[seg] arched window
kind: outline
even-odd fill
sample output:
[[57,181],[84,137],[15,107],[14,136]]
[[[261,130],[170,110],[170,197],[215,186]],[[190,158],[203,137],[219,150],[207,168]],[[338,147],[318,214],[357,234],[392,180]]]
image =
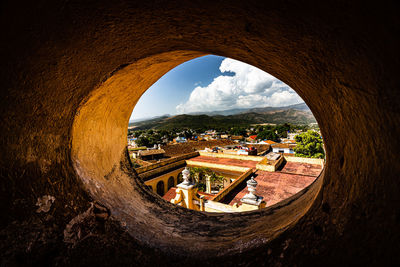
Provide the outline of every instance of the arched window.
[[159,181],[157,184],[157,194],[159,194],[161,196],[165,195],[164,194],[164,183],[163,181]]
[[173,187],[174,187],[174,177],[172,176],[170,176],[168,180],[168,190]]

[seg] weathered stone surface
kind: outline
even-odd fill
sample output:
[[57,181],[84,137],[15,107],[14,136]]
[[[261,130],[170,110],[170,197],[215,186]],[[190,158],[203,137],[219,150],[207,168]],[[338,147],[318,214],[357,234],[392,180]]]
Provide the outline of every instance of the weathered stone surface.
[[[6,2],[2,7],[0,19],[4,27],[1,40],[0,105],[1,240],[0,245],[2,265],[169,265],[189,263],[250,266],[255,264],[277,266],[343,264],[381,265],[399,262],[400,193],[398,179],[400,171],[398,156],[400,150],[399,51],[397,10],[390,3],[370,5],[360,1],[310,1],[304,4],[297,1],[168,1],[116,2],[99,0],[86,3],[75,1]],[[147,191],[129,168],[124,148],[129,115],[141,94],[162,75],[177,65],[190,59],[210,53],[238,59],[265,70],[293,87],[310,107],[320,125],[326,146],[327,162],[321,177],[309,188],[291,199],[265,210],[240,214],[209,215],[176,207]],[[47,195],[56,197],[48,211],[37,213],[37,199]],[[110,213],[108,220],[97,220],[92,204],[93,200],[102,204]]]

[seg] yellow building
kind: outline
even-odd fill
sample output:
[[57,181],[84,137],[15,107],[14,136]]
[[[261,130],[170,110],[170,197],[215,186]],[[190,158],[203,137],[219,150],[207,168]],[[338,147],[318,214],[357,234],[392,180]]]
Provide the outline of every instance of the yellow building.
[[182,180],[182,173],[181,173],[184,168],[183,167],[171,171],[161,175],[149,180],[145,181],[145,185],[154,192],[155,192],[159,195],[162,196],[171,188],[177,186],[177,184],[181,182]]
[[236,204],[232,206],[225,204],[212,200],[207,200],[202,196],[197,196],[197,189],[195,186],[195,184],[190,182],[190,172],[187,167],[182,171],[183,177],[183,182],[177,185],[176,194],[175,198],[170,201],[171,203],[187,208],[200,211],[213,212],[240,212],[260,209],[266,207],[266,204],[262,197],[255,195],[257,183],[254,179],[254,177],[247,181],[248,192],[241,200],[241,204],[240,206]]
[[[266,206],[266,200],[270,206],[298,192],[315,180],[323,166],[323,160],[293,157],[285,157],[281,154],[269,153],[266,157],[235,155],[223,153],[193,152],[135,169],[148,188],[170,202],[194,210],[210,212],[239,212],[260,209]],[[219,186],[217,191],[217,184],[222,185],[218,179],[214,189],[210,177],[206,175],[202,182],[205,188],[198,192],[198,187],[190,176],[190,171],[186,168],[191,166],[209,168],[218,174],[224,176],[223,186]],[[259,197],[256,193],[256,187],[259,182]],[[236,176],[231,173],[236,172]],[[283,186],[285,190],[281,191]]]

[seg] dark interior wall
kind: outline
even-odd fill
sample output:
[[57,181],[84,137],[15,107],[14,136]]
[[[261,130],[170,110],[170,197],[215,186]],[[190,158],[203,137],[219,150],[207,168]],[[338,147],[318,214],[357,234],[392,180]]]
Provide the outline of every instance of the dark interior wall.
[[[197,259],[223,264],[299,265],[347,263],[361,263],[377,265],[399,261],[400,198],[399,193],[399,97],[399,23],[395,6],[388,3],[380,6],[348,1],[298,3],[294,1],[240,1],[232,3],[213,1],[147,1],[132,3],[125,1],[62,2],[42,1],[22,4],[10,1],[2,6],[0,19],[4,27],[1,44],[0,166],[1,180],[1,256],[3,265],[17,265],[41,263],[66,265],[75,264],[173,264]],[[181,210],[144,191],[136,179],[128,180],[129,172],[123,148],[129,114],[143,91],[167,71],[183,61],[208,53],[226,56],[246,62],[267,71],[295,89],[311,108],[320,125],[326,146],[327,162],[323,177],[311,188],[292,202],[258,213],[234,216],[211,216]],[[56,198],[47,212],[37,212],[37,200],[46,195]],[[225,224],[232,230],[221,230]],[[272,224],[276,229],[267,231]],[[184,256],[176,254],[181,249]]]

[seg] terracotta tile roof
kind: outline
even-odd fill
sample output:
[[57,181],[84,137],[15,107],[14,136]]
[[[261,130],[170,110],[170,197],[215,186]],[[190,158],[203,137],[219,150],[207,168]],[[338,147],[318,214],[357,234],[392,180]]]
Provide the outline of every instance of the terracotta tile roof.
[[278,170],[282,173],[305,175],[317,177],[320,173],[322,169],[321,165],[304,163],[290,162],[286,162],[282,169]]
[[163,199],[169,202],[173,199],[175,198],[176,194],[176,190],[177,188],[175,187],[171,187],[167,193],[162,197]]
[[[314,181],[321,171],[321,166],[317,165],[302,163],[287,162],[281,171],[273,172],[269,172],[257,170],[255,179],[258,183],[256,190],[256,194],[263,197],[266,202],[267,206],[273,205],[297,193],[309,185]],[[246,181],[243,181],[224,198],[221,202],[227,204],[232,205],[236,203],[240,204],[240,200],[244,195],[248,193]]]
[[235,144],[235,142],[234,141],[223,139],[225,140],[218,140],[202,141],[198,141],[183,143],[176,144],[163,146],[161,147],[166,151],[165,155],[171,157],[180,155],[193,152],[193,151],[198,150],[202,150],[208,147],[223,146],[231,144]]
[[275,144],[277,143],[271,140],[266,140],[265,142],[271,145],[274,144]]

